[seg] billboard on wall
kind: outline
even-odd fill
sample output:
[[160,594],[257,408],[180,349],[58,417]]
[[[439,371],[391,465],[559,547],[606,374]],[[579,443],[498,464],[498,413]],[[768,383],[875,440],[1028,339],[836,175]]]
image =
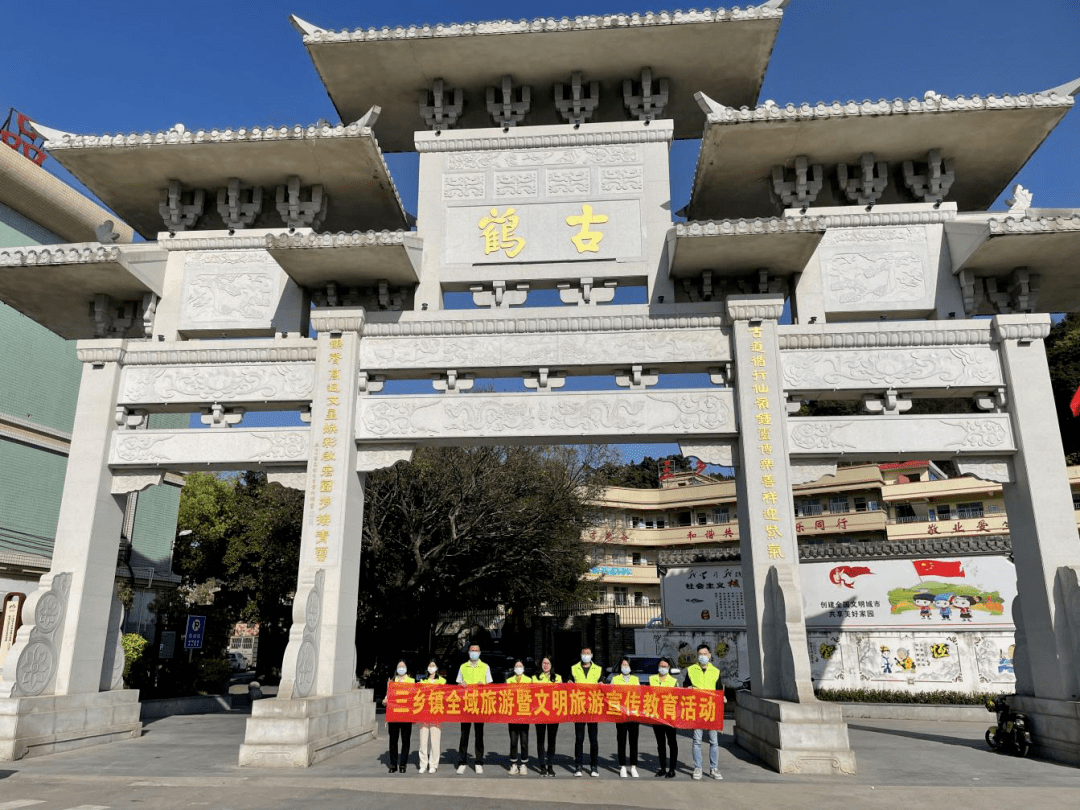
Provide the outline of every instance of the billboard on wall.
[[[851,629],[866,627],[942,629],[1012,628],[1012,603],[1016,595],[1015,566],[1002,556],[812,562],[799,565],[806,626]],[[737,564],[699,564],[669,568],[660,581],[664,621],[667,626],[691,628],[745,627],[742,568]]]

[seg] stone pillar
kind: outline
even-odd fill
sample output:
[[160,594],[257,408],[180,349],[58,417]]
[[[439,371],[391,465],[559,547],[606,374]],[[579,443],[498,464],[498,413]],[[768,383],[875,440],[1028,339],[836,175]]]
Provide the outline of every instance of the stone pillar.
[[113,432],[117,429],[116,402],[125,343],[120,340],[79,341],[77,356],[84,363],[51,566],[23,607],[23,624],[8,655],[0,688],[0,759],[12,760],[140,735],[138,690],[124,690],[115,670],[116,633],[112,633],[113,649],[107,649],[111,617],[118,618],[113,607],[118,548],[124,515],[124,496],[114,495],[108,461]]
[[1029,714],[1036,754],[1080,765],[1080,544],[1043,341],[1051,326],[1047,315],[999,315],[992,321],[1007,385],[1008,405],[1017,448],[1008,480],[1002,484],[1016,569],[1018,597],[1013,607],[1017,647],[1014,660],[1018,697],[1014,708]]
[[747,622],[747,635],[752,693],[738,692],[735,735],[738,743],[781,773],[855,775],[855,762],[839,706],[817,701],[813,693],[800,587],[798,550],[790,482],[786,413],[777,328],[784,303],[782,295],[729,296],[727,304],[731,320],[739,448],[736,459],[740,542]]
[[312,446],[308,460],[304,520],[292,627],[282,666],[282,678],[277,699],[254,702],[239,757],[240,766],[305,767],[359,744],[375,734],[375,708],[371,690],[356,689],[355,639],[364,498],[364,473],[358,473],[354,422],[357,404],[360,336],[364,321],[364,309],[329,309],[313,313],[312,322],[317,332],[316,385],[313,397],[311,425]]

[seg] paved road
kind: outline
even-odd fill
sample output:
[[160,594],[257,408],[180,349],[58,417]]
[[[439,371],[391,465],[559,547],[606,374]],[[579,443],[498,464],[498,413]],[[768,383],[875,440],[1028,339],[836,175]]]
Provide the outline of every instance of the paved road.
[[640,780],[619,779],[613,755],[615,744],[613,726],[601,725],[601,778],[573,779],[569,769],[573,743],[572,726],[560,732],[558,778],[509,777],[507,760],[508,736],[504,727],[492,726],[485,737],[489,751],[484,774],[455,774],[457,728],[444,729],[444,763],[436,775],[418,775],[414,749],[410,773],[390,775],[385,767],[385,735],[309,769],[294,771],[240,769],[236,766],[237,750],[243,736],[245,715],[237,713],[166,718],[147,724],[141,739],[0,765],[0,810],[105,810],[109,808],[295,808],[301,804],[321,808],[377,808],[381,810],[474,810],[478,807],[550,810],[585,804],[597,810],[672,807],[703,801],[722,803],[724,810],[807,807],[875,809],[920,806],[959,808],[999,807],[1008,802],[1036,810],[1077,807],[1080,770],[1052,763],[1011,758],[988,751],[982,738],[986,723],[855,721],[848,726],[860,767],[857,777],[783,777],[766,769],[734,745],[730,730],[723,735],[720,763],[724,782],[689,779],[690,738],[680,735],[680,775],[672,780],[651,778],[656,762],[652,735],[643,728]]

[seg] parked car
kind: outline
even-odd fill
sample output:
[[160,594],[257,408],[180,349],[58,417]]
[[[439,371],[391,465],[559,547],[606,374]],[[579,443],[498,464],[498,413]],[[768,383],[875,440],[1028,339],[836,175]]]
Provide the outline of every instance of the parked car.
[[[651,656],[631,655],[627,656],[631,667],[631,674],[637,676],[639,680],[642,684],[648,684],[649,677],[658,673],[659,656]],[[671,675],[679,679],[681,675],[681,670],[677,667],[672,667],[670,671]],[[609,676],[614,672],[614,667],[607,667],[606,671]]]
[[227,653],[227,659],[230,666],[230,670],[234,672],[246,672],[249,668],[249,664],[246,657],[240,652],[231,651]]

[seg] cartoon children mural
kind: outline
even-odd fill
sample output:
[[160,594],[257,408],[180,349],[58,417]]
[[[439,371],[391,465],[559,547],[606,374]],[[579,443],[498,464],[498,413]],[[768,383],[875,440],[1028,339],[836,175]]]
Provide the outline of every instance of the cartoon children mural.
[[892,663],[890,659],[890,648],[887,646],[881,646],[880,648],[882,667],[882,674],[892,674]]
[[934,600],[934,596],[929,593],[919,593],[914,596],[912,601],[919,609],[921,619],[931,620],[931,610]]
[[914,672],[916,668],[915,662],[906,648],[897,648],[895,662],[901,669],[907,672]]
[[939,609],[941,619],[944,621],[951,621],[952,610],[951,605],[951,600],[954,594],[948,593],[936,594],[933,601],[933,605]]
[[950,600],[950,604],[958,608],[961,621],[972,622],[971,606],[978,603],[980,601],[979,597],[972,595],[958,594],[953,596]]

